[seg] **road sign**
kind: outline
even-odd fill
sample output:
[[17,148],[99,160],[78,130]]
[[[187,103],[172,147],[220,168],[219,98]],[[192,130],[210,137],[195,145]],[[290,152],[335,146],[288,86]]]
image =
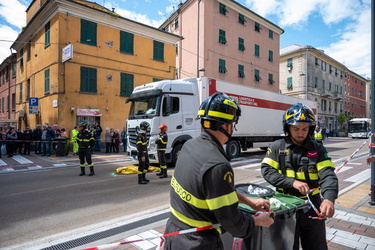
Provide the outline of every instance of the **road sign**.
[[29,114],[39,114],[38,105],[38,98],[32,97],[30,97],[29,100]]

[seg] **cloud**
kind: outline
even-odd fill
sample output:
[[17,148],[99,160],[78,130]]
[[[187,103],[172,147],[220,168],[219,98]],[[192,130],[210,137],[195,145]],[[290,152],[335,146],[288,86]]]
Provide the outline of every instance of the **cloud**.
[[[0,40],[9,40],[13,41],[17,38],[18,34],[19,33],[8,26],[0,25]],[[12,44],[12,42],[0,41],[0,63],[6,58],[11,55],[10,48],[10,47]]]
[[25,11],[27,8],[27,6],[21,3],[17,0],[11,0],[13,1],[5,0],[0,0],[0,15],[10,24],[20,29],[22,27],[26,25],[26,16]]
[[155,27],[159,27],[162,24],[163,20],[154,20],[150,19],[147,15],[138,13],[124,9],[118,8],[116,8],[116,13],[126,18],[145,24]]

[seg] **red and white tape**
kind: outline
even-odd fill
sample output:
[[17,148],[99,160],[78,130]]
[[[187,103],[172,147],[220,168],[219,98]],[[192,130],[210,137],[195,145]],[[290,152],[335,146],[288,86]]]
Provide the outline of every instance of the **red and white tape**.
[[366,141],[364,141],[360,147],[356,149],[353,153],[347,160],[342,163],[340,167],[336,168],[335,171],[336,173],[340,171],[342,167],[346,165],[360,149],[369,141],[374,134],[370,134],[372,135],[368,137]]
[[157,236],[146,238],[130,241],[126,241],[115,243],[107,244],[94,247],[86,248],[80,250],[99,250],[111,248],[116,247],[123,245],[134,243],[147,240],[150,240],[163,237],[167,237],[175,235],[179,235],[186,234],[194,232],[206,230],[216,228],[220,226],[220,224],[216,224],[208,226],[195,228],[194,228],[183,230],[171,233],[166,234],[159,236]]

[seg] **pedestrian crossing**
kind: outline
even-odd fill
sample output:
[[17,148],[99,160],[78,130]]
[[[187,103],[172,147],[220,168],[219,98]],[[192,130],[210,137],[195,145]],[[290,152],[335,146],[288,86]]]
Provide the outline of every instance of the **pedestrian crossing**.
[[13,157],[9,157],[0,159],[0,174],[3,173],[7,173],[20,171],[31,170],[38,170],[43,168],[54,167],[61,167],[69,165],[65,163],[54,163],[49,160],[39,157],[27,157],[20,155],[14,155]]

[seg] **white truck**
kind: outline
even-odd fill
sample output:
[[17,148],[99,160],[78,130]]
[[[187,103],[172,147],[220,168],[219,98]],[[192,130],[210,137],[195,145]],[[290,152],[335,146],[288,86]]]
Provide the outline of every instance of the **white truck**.
[[186,141],[201,135],[201,125],[197,116],[197,112],[203,100],[216,92],[223,92],[237,100],[240,105],[242,114],[230,141],[226,144],[226,152],[231,158],[235,158],[243,150],[253,147],[267,148],[269,143],[283,137],[282,116],[285,110],[292,105],[301,102],[309,106],[316,114],[316,106],[314,102],[264,90],[211,78],[203,77],[201,78],[189,78],[177,80],[166,80],[150,83],[136,87],[127,102],[132,102],[127,122],[128,140],[127,154],[133,157],[137,154],[136,143],[136,138],[140,123],[146,120],[150,125],[150,129],[147,133],[148,141],[148,151],[150,162],[158,162],[155,140],[159,132],[158,125],[165,123],[168,127],[168,141],[166,153],[167,162],[175,163],[179,152]]

